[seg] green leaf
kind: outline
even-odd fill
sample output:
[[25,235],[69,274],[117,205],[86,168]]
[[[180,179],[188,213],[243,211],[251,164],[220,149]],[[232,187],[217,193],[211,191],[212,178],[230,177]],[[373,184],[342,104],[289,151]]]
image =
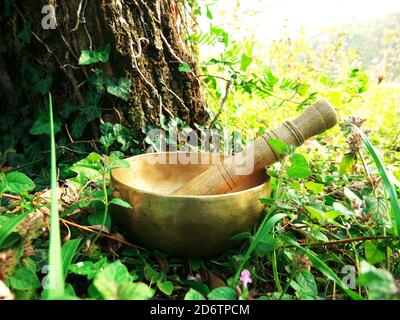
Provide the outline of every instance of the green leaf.
[[77,139],[81,138],[88,124],[88,122],[86,117],[84,114],[80,113],[74,120],[71,125],[71,133],[73,137],[73,138]]
[[104,267],[107,263],[107,262],[106,258],[104,258],[94,263],[90,261],[79,262],[75,264],[70,265],[69,270],[74,273],[79,275],[86,276],[89,280],[94,278],[96,276],[100,269]]
[[125,283],[118,286],[118,299],[121,300],[146,300],[152,298],[155,292],[154,290],[150,288],[147,284],[140,282],[137,282],[133,283]]
[[77,162],[73,165],[70,168],[70,170],[83,176],[88,180],[97,180],[102,178],[101,169],[102,171],[102,163],[101,165],[102,156],[94,152],[90,154],[85,158]]
[[302,269],[296,273],[295,280],[290,283],[292,287],[296,290],[296,292],[300,294],[300,296],[305,296],[316,297],[318,292],[316,283],[314,277],[311,272],[308,271],[304,269]]
[[299,243],[292,239],[287,237],[282,237],[282,240],[295,247],[296,247],[299,252],[308,256],[308,257],[317,269],[322,273],[329,279],[333,281],[350,297],[355,300],[363,300],[363,298],[353,291],[347,288],[343,281],[341,280],[333,270],[312,251],[306,248],[303,248]]
[[275,203],[275,200],[271,198],[260,198],[259,200],[262,204],[266,204],[271,205]]
[[158,289],[165,294],[169,296],[172,294],[174,287],[173,283],[170,281],[158,281],[157,284]]
[[311,191],[311,192],[315,194],[319,194],[323,192],[324,186],[323,184],[316,183],[312,181],[308,181],[305,185],[305,187]]
[[220,287],[211,291],[207,296],[209,300],[237,300],[237,296],[236,291],[229,287]]
[[127,202],[119,198],[114,198],[109,202],[110,206],[112,204],[120,206],[127,208],[132,208],[132,206]]
[[110,264],[97,274],[93,282],[94,285],[99,292],[100,292],[104,299],[118,299],[118,287],[125,283],[129,283],[132,281],[132,277],[129,273],[125,265],[123,265],[121,261],[118,260]]
[[6,177],[4,173],[0,173],[0,195],[6,191],[7,189],[7,181]]
[[90,122],[100,117],[101,113],[101,110],[99,106],[100,100],[102,96],[102,95],[94,91],[90,91],[86,94],[85,99],[84,105],[81,110],[84,116],[85,116],[85,120],[86,122]]
[[354,154],[348,153],[350,154],[345,154],[342,159],[340,165],[339,174],[342,175],[346,174],[351,168],[353,168],[356,162],[356,155]]
[[251,56],[247,56],[246,54],[242,54],[241,57],[240,66],[240,70],[242,71],[246,71],[249,66],[252,62],[253,60]]
[[378,247],[373,241],[369,240],[364,242],[364,247],[366,260],[372,265],[385,261],[386,257],[385,252],[381,251]]
[[259,256],[265,256],[271,252],[279,247],[279,245],[277,241],[273,236],[272,234],[266,233],[260,238],[260,241],[255,249],[255,253]]
[[6,175],[7,183],[7,190],[12,193],[19,194],[19,193],[28,192],[32,190],[36,187],[33,181],[27,176],[23,173],[19,172],[11,172]]
[[43,78],[34,83],[31,89],[33,93],[38,93],[44,95],[48,94],[49,90],[50,91],[53,80],[53,77],[49,74],[45,74],[47,75]]
[[183,73],[190,73],[191,71],[191,70],[190,66],[186,63],[182,63],[179,67],[178,70]]
[[[40,110],[38,114],[38,117],[33,124],[29,132],[30,134],[37,135],[41,135],[45,134],[50,135],[50,121],[48,113],[44,110]],[[61,125],[60,121],[56,119],[54,126],[55,134],[61,131]]]
[[231,237],[230,236],[230,240],[242,240],[247,239],[251,237],[251,233],[247,231],[248,232],[243,232],[235,235]]
[[368,288],[369,292],[368,293],[370,299],[389,299],[393,297],[398,291],[396,283],[391,273],[384,269],[378,269],[371,265],[370,265],[365,261],[361,261],[360,266],[360,271],[361,275],[358,277],[357,282],[358,284]]
[[10,283],[12,287],[16,290],[23,290],[21,291],[36,289],[41,287],[41,284],[35,272],[25,267],[24,267],[17,269],[13,274],[10,279]]
[[13,217],[8,219],[0,220],[0,246],[13,231],[27,216],[30,212],[24,212],[26,213],[17,216],[13,216]]
[[269,146],[273,149],[274,152],[280,155],[284,155],[289,154],[290,151],[290,147],[282,140],[278,139],[269,139],[268,142]]
[[287,169],[287,173],[291,178],[296,179],[300,179],[309,177],[312,173],[309,167],[307,160],[300,154],[295,153],[291,156],[290,160],[292,164],[292,166]]
[[81,239],[73,239],[64,243],[62,247],[62,259],[63,269],[64,279],[67,277],[69,268],[75,255],[81,241]]
[[145,284],[141,282],[132,283],[133,277],[129,273],[125,265],[123,265],[119,259],[111,264],[107,265],[104,269],[97,273],[93,282],[94,287],[104,299],[138,300],[149,299],[154,295],[154,290],[150,288]]
[[109,60],[110,48],[110,44],[106,44],[108,45],[106,47],[91,51],[89,50],[82,50],[80,55],[78,64],[81,65],[87,65],[99,62],[105,63]]
[[[319,224],[323,226],[324,225],[326,224],[328,218],[327,217],[324,211],[321,210],[313,206],[304,206],[304,207],[308,212],[310,215],[311,219],[318,221]],[[332,213],[328,216],[335,218],[338,216],[338,212],[336,215]]]
[[[93,214],[88,217],[88,221],[91,226],[102,225],[104,218],[104,212],[103,212],[100,211]],[[111,227],[111,223],[112,223],[110,215],[107,215],[105,223],[105,225],[109,230]]]
[[213,18],[212,14],[208,6],[206,8],[206,15],[208,19],[212,20]]
[[204,296],[202,294],[195,290],[191,288],[185,295],[184,298],[184,300],[205,300]]
[[80,108],[80,106],[74,102],[72,101],[68,100],[64,103],[63,104],[61,110],[59,113],[63,119],[68,119],[72,113],[79,110]]
[[199,292],[205,296],[207,296],[210,292],[209,288],[208,287],[205,283],[199,281],[191,280],[185,280],[184,283],[187,286]]
[[120,78],[117,85],[115,84],[111,84],[107,86],[107,91],[108,93],[124,100],[124,101],[128,101],[130,94],[131,80],[123,78]]

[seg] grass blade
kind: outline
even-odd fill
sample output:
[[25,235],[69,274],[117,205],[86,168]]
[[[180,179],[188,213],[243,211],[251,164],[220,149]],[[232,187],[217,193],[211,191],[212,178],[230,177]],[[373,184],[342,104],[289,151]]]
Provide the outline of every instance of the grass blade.
[[394,186],[387,171],[386,170],[383,162],[372,143],[370,141],[368,137],[364,133],[361,129],[354,125],[352,126],[361,136],[365,146],[375,163],[381,176],[384,186],[388,194],[390,202],[391,202],[392,210],[394,217],[395,223],[393,224],[395,236],[399,236],[400,222],[400,206],[398,200],[396,191]]
[[46,299],[56,299],[63,298],[65,294],[65,289],[63,268],[62,261],[59,219],[58,206],[57,183],[56,158],[55,142],[54,131],[54,125],[52,107],[52,98],[50,93],[49,96],[50,132],[51,162],[51,196],[50,219],[50,235],[49,258],[49,269],[48,281],[45,295]]
[[81,239],[74,239],[67,241],[62,247],[62,263],[63,267],[64,281],[67,276],[69,267],[70,266],[81,241]]
[[281,239],[291,245],[297,248],[303,255],[307,255],[317,269],[329,279],[335,282],[348,296],[354,300],[363,300],[363,298],[355,292],[348,288],[346,286],[343,282],[329,266],[324,262],[312,251],[308,249],[301,246],[295,241],[287,237],[282,237]]
[[30,213],[28,212],[25,213],[11,218],[9,220],[0,225],[0,246],[3,242],[13,231],[27,216]]

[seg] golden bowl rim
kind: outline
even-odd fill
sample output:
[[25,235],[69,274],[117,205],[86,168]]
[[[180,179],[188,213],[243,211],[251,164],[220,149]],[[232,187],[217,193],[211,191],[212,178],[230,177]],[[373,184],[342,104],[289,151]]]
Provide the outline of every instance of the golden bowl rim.
[[[239,191],[224,194],[210,195],[178,195],[166,194],[138,189],[124,183],[118,179],[113,175],[113,171],[119,169],[130,169],[128,168],[124,168],[118,167],[120,168],[115,168],[110,171],[110,176],[111,180],[113,180],[117,183],[124,186],[124,187],[135,191],[142,194],[147,194],[160,197],[180,199],[202,199],[219,198],[223,198],[233,196],[235,196],[249,192],[261,190],[266,184],[270,183],[270,176],[266,173],[266,181],[254,187],[247,189]],[[133,158],[144,157],[153,154],[160,154],[179,153],[212,154],[216,153],[196,152],[173,151],[171,152],[166,152],[146,153],[129,157],[123,160],[128,161]]]

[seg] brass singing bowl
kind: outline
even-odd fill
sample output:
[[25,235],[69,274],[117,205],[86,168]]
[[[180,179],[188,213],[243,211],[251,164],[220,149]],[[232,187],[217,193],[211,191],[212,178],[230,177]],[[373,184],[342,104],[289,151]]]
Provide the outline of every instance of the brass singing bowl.
[[243,240],[232,240],[231,237],[240,233],[251,230],[253,226],[259,222],[265,207],[258,199],[270,196],[271,188],[269,178],[264,171],[258,174],[244,177],[241,183],[231,193],[219,195],[196,196],[186,195],[168,195],[208,168],[223,155],[198,153],[166,152],[168,153],[144,154],[126,159],[130,164],[130,168],[118,168],[111,171],[111,186],[115,191],[113,197],[119,197],[129,203],[133,208],[112,205],[111,209],[112,215],[137,243],[149,248],[156,249],[179,257],[211,257],[216,256],[240,244]]

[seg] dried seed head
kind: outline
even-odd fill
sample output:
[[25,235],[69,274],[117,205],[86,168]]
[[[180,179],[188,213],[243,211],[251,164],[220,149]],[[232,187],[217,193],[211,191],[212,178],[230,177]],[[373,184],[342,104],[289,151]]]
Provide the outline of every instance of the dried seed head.
[[19,260],[15,257],[15,253],[13,250],[9,249],[9,250],[1,252],[0,253],[0,280],[3,280],[11,274],[18,261]]
[[359,133],[353,132],[348,137],[347,143],[348,143],[349,148],[350,152],[354,154],[358,152],[362,143],[362,139]]
[[310,259],[305,255],[297,254],[295,254],[293,258],[293,263],[297,266],[303,269],[309,270],[312,265],[312,263]]
[[30,239],[34,239],[40,236],[45,228],[46,225],[44,216],[42,212],[38,210],[28,215],[26,219],[18,226],[17,231],[23,238]]
[[23,241],[23,251],[24,257],[27,257],[34,256],[36,253],[35,249],[30,239],[28,239]]
[[351,116],[349,117],[345,120],[345,121],[349,123],[353,124],[358,127],[359,127],[363,126],[361,125],[367,120],[358,116]]
[[376,189],[378,188],[382,181],[382,180],[381,176],[370,176],[370,179],[367,179],[366,185],[370,188],[375,190]]

